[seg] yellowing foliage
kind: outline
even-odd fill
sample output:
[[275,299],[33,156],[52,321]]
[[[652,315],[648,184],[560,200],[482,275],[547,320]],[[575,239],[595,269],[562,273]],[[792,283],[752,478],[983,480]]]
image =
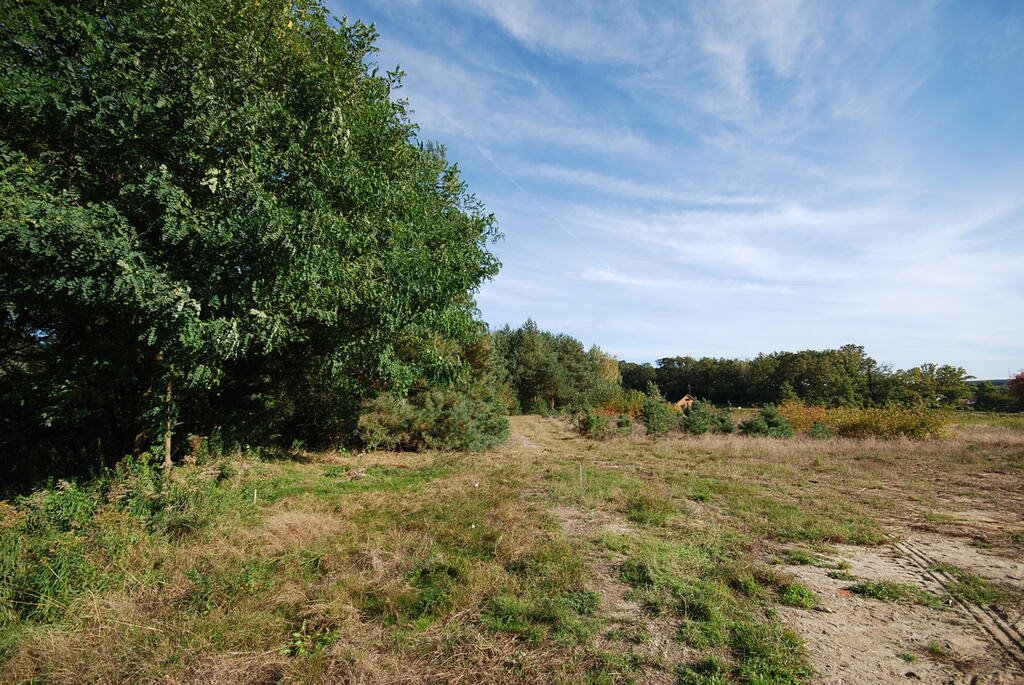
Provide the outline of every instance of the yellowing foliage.
[[642,415],[645,397],[644,393],[636,390],[625,390],[618,393],[601,408],[616,414],[629,416],[634,419],[638,418]]
[[942,413],[923,409],[911,409],[896,407],[858,409],[850,408],[828,409],[829,423],[838,435],[846,437],[871,437],[892,438],[901,436],[916,439],[947,437],[947,419]]
[[779,406],[779,413],[791,423],[797,434],[806,434],[815,422],[828,423],[828,410],[822,406],[809,406],[797,401],[786,401]]
[[913,409],[898,407],[868,408],[837,408],[831,409],[821,406],[810,406],[794,401],[788,401],[779,406],[779,412],[790,421],[798,434],[807,434],[815,423],[826,425],[839,436],[856,438],[871,437],[887,438],[904,437],[918,439],[946,437],[948,418],[940,412],[923,409]]

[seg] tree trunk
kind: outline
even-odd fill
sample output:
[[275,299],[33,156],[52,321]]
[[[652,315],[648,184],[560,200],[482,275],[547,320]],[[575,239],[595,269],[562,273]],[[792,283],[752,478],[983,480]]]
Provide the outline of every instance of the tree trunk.
[[172,436],[174,423],[173,410],[173,376],[169,374],[167,383],[165,412],[166,410],[166,422],[164,438],[164,460],[163,465],[165,473],[169,474],[173,465],[172,458]]

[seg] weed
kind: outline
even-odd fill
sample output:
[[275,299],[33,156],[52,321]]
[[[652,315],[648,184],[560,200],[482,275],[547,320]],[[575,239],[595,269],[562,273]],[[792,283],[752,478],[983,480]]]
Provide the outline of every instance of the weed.
[[794,632],[775,623],[740,622],[733,626],[730,639],[730,647],[740,663],[739,676],[747,682],[754,683],[764,683],[795,684],[800,682],[811,673],[806,664],[802,641]]
[[567,593],[561,598],[568,608],[578,614],[585,616],[590,616],[594,614],[600,603],[600,598],[598,594],[589,590],[575,590]]
[[628,559],[620,566],[620,574],[622,579],[626,582],[635,587],[653,586],[657,579],[657,570],[650,560],[640,559]]
[[829,572],[825,575],[831,579],[843,581],[855,581],[859,578],[847,570],[834,570]]
[[906,652],[902,652],[897,655],[900,659],[907,663],[914,663],[917,659],[916,655]]
[[280,650],[283,655],[297,657],[311,655],[326,649],[339,640],[340,634],[338,630],[325,627],[314,628],[307,625],[307,621],[303,621],[300,628],[291,634],[291,638]]
[[818,566],[820,562],[818,558],[802,550],[794,549],[788,549],[783,552],[788,563],[795,565],[801,565]]

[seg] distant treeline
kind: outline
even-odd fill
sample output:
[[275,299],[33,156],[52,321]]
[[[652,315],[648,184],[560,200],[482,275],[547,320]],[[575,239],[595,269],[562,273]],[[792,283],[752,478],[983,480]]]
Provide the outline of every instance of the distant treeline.
[[837,407],[903,406],[932,408],[972,406],[978,409],[1011,411],[1021,406],[1012,393],[1013,381],[999,387],[990,382],[970,382],[971,376],[960,366],[928,363],[900,371],[869,357],[862,346],[848,345],[835,349],[761,354],[750,360],[683,356],[662,358],[654,364],[618,361],[595,346],[588,349],[574,337],[540,330],[531,319],[515,330],[507,326],[491,334],[498,369],[495,375],[506,385],[511,412],[538,413],[612,406],[622,395],[638,391],[645,394],[653,386],[671,402],[688,394],[719,405],[745,406],[775,404],[796,399],[810,405]]
[[797,400],[810,404],[829,406],[884,406],[893,404],[933,407],[954,407],[973,395],[967,382],[970,377],[963,368],[947,364],[925,364],[906,370],[896,370],[869,357],[861,346],[851,344],[835,349],[761,354],[750,360],[718,358],[669,357],[658,360],[656,365],[623,362],[619,365],[624,389],[645,389],[652,381],[669,400],[676,400],[688,393],[718,404],[755,405]]

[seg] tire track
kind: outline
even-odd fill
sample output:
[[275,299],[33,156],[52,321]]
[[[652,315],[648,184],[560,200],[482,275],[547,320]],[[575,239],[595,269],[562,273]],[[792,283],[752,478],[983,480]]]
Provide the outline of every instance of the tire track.
[[[956,602],[995,643],[999,645],[1015,664],[1024,668],[1024,637],[1018,627],[1020,620],[1015,624],[1011,623],[1002,615],[989,607],[969,604],[951,596],[952,601]],[[947,574],[933,568],[937,563],[917,547],[905,541],[894,544],[894,548],[903,554],[905,558],[916,566],[929,578],[943,589],[948,591],[949,586],[956,581]]]

